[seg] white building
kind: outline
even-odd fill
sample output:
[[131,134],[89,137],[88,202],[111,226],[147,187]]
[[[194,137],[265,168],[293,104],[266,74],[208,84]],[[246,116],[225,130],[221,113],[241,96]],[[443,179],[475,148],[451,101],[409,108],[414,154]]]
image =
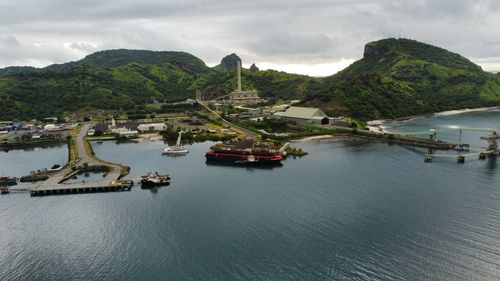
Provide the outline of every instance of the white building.
[[60,130],[59,126],[57,126],[54,124],[48,124],[44,126],[43,129],[45,131],[56,131]]
[[121,130],[118,132],[119,136],[128,137],[126,138],[136,137],[139,133],[140,132],[136,130],[132,130],[124,129],[126,130]]
[[300,124],[310,124],[325,125],[329,124],[329,119],[327,115],[321,110],[317,108],[301,107],[290,106],[286,111],[273,114],[273,119],[281,119],[285,120],[294,121]]
[[151,123],[147,124],[142,124],[138,125],[137,129],[141,132],[150,131],[164,131],[167,129],[167,125],[164,123]]

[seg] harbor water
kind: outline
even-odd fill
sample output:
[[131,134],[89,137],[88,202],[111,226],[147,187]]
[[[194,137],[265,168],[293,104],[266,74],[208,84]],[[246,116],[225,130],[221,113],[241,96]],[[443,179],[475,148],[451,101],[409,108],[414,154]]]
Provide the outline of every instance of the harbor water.
[[[172,185],[151,190],[143,190],[136,186],[129,192],[68,195],[31,198],[27,193],[0,196],[0,212],[2,216],[0,227],[0,280],[500,280],[500,169],[497,158],[467,158],[463,165],[452,158],[437,158],[431,163],[423,163],[425,149],[383,144],[326,141],[295,144],[310,153],[302,158],[287,158],[280,167],[240,167],[209,165],[204,162],[204,154],[212,143],[202,143],[189,146],[189,155],[176,157],[162,156],[163,142],[130,143],[118,144],[113,142],[93,143],[94,152],[102,159],[131,166],[129,178],[135,181],[149,170],[172,175]],[[472,128],[500,128],[500,111],[490,111],[438,116],[386,124],[389,130],[421,132],[433,128],[452,126]],[[34,169],[61,162],[43,159],[33,151],[16,152],[27,156],[16,160],[0,152],[0,170],[19,177]],[[487,144],[478,137],[491,132],[476,130],[463,131],[464,140],[474,145],[476,150]],[[454,141],[458,135],[454,130],[443,130],[437,137]],[[60,147],[56,153],[67,156],[67,147]]]

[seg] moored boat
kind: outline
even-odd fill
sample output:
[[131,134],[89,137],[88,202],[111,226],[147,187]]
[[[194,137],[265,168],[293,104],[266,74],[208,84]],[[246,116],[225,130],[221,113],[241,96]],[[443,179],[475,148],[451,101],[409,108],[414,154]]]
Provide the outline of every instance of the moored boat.
[[141,187],[146,188],[150,188],[158,186],[169,185],[170,183],[170,176],[168,175],[160,175],[156,172],[149,172],[145,175],[141,177],[140,181],[141,185]]
[[284,159],[279,150],[273,148],[268,145],[249,139],[217,144],[211,147],[205,156],[208,162],[223,162],[235,164],[250,165],[268,165],[279,164]]
[[1,176],[0,179],[0,185],[16,185],[18,179],[16,177],[8,176]]
[[174,146],[165,147],[162,154],[171,155],[184,155],[188,153],[189,151],[188,149],[181,145],[181,139],[182,131],[180,131],[176,143],[176,145]]

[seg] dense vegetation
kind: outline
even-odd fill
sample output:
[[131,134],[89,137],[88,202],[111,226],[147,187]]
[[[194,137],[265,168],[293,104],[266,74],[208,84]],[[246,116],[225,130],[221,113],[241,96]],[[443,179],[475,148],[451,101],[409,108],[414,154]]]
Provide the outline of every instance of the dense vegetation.
[[[283,99],[302,99],[305,105],[318,106],[333,115],[341,114],[348,115],[361,119],[392,118],[458,108],[498,105],[500,98],[500,75],[483,72],[481,68],[461,56],[433,46],[406,39],[386,39],[366,44],[364,57],[337,74],[327,78],[317,78],[269,70],[261,71],[256,67],[243,70],[243,89],[257,89],[261,96],[272,101]],[[174,101],[194,97],[194,89],[201,89],[205,98],[211,98],[228,94],[236,88],[235,66],[239,57],[234,54],[225,57],[220,64],[213,68],[207,67],[203,61],[189,54],[181,52],[161,52],[130,50],[112,50],[94,53],[79,61],[49,66],[41,69],[29,67],[11,67],[0,69],[0,120],[42,118],[50,116],[62,117],[76,110],[89,109],[122,110],[126,112],[138,112],[144,109],[144,104],[154,101]]]
[[116,49],[118,50],[101,51],[93,53],[78,61],[61,64],[54,64],[44,68],[22,67],[8,67],[0,70],[0,75],[22,73],[31,73],[36,72],[40,73],[53,72],[61,72],[70,70],[76,67],[86,66],[99,69],[104,69],[122,66],[132,62],[143,64],[153,64],[157,65],[170,64],[174,65],[187,72],[192,73],[198,73],[209,72],[211,69],[200,59],[188,53],[183,52],[165,51],[131,50],[123,49]]
[[[144,104],[154,101],[176,101],[195,97],[195,89],[202,89],[205,98],[225,95],[236,89],[236,61],[238,57],[233,54],[223,59],[221,64],[213,69],[208,67],[199,59],[186,53],[118,50],[100,52],[90,55],[80,61],[65,64],[49,66],[45,68],[15,67],[0,69],[0,120],[42,118],[53,116],[61,117],[73,111],[84,109],[105,109],[141,113]],[[257,71],[243,70],[244,80],[244,89],[258,89],[264,97],[273,98],[303,97],[309,84],[318,80],[309,77],[274,71]]]
[[316,93],[307,97],[305,104],[323,106],[327,111],[350,115],[363,119],[394,118],[454,109],[499,105],[500,98],[500,76],[485,72],[478,66],[461,56],[437,47],[407,39],[387,39],[369,43],[365,47],[364,57],[342,71],[324,80],[324,88]]
[[[173,98],[182,98],[188,95],[188,88],[194,78],[168,64],[160,66],[131,63],[120,67],[106,70],[101,70],[90,67],[79,67],[68,71],[60,72],[34,73],[21,73],[0,78],[0,119],[17,119],[42,118],[55,115],[56,116],[86,107],[104,109],[121,109],[128,110],[140,104],[157,99],[161,100],[166,96]],[[168,72],[168,76],[163,74]]]

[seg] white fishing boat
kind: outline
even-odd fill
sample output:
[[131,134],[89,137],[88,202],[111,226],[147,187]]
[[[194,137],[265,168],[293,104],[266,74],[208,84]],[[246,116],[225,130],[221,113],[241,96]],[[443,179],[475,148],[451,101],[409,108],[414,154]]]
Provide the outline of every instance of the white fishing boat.
[[169,146],[164,148],[162,154],[173,155],[184,155],[188,153],[189,151],[187,148],[181,145],[181,139],[182,131],[180,131],[178,136],[177,141],[175,146]]

